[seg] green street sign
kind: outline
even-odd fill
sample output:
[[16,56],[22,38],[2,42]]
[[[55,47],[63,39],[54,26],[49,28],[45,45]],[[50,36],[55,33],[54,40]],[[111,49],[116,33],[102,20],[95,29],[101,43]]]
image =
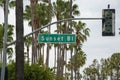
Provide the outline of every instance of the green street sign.
[[76,41],[76,35],[74,34],[39,34],[38,37],[38,42],[41,43],[75,43]]

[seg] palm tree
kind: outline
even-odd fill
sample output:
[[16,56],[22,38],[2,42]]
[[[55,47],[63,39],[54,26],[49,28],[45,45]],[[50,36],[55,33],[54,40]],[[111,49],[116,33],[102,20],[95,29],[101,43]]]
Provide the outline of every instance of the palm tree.
[[99,72],[97,68],[98,68],[98,62],[95,58],[93,61],[93,62],[89,67],[85,68],[83,72],[84,72],[85,79],[88,80],[102,80],[100,79],[101,78],[97,79],[98,75]]
[[[73,57],[72,57],[67,65],[68,70],[70,70],[72,68],[74,70],[75,76],[75,80],[77,79],[77,73],[79,73],[80,67],[81,67],[85,64],[86,58],[86,54],[84,54],[84,52],[80,50],[78,51],[77,52]],[[72,62],[71,63],[71,61],[72,61]]]
[[119,80],[120,78],[120,60],[119,62],[120,58],[120,53],[114,53],[111,57],[111,66],[112,66],[114,73],[113,71],[113,76],[115,73],[116,77],[115,75],[114,80]]
[[73,26],[75,30],[74,32],[76,33],[76,41],[77,45],[78,45],[82,44],[86,39],[87,41],[87,37],[89,36],[89,33],[90,29],[88,28],[86,28],[86,24],[81,22],[80,20],[78,23],[73,21]]
[[107,59],[101,59],[101,72],[100,70],[101,74],[101,79],[103,80],[107,79],[107,77],[109,74],[109,68],[108,64],[109,66],[108,62],[109,63]]
[[97,59],[94,59],[92,65],[91,64],[93,74],[93,78],[96,79],[98,78],[99,80],[99,73],[100,75],[99,70],[100,69],[99,64]]
[[89,66],[90,67],[86,67],[83,71],[84,75],[83,79],[86,80],[92,80],[92,68]]
[[[45,2],[49,4],[48,9],[48,15],[49,23],[51,23],[52,19],[53,15],[54,17],[53,12],[51,0],[45,0],[47,1],[43,0]],[[47,49],[46,60],[46,65],[49,66],[49,53],[51,46],[52,45],[48,43],[47,45]],[[50,27],[52,26],[48,26],[48,31],[49,35],[51,32],[51,28]]]
[[[0,7],[2,7],[4,12],[4,16],[5,15],[5,11],[6,7],[5,4],[5,0],[0,0]],[[15,1],[14,0],[10,0],[9,2],[9,6],[8,4],[9,8],[11,8],[15,7]]]
[[[53,11],[56,17],[57,21],[61,19],[59,18],[63,16],[59,15],[62,14],[60,13],[64,11],[62,10],[67,7],[64,7],[63,9],[64,4],[64,1],[60,0],[57,0],[57,1],[53,3]],[[61,74],[62,69],[61,71],[62,67],[61,69],[62,65],[60,65],[61,56],[61,52],[60,47],[62,46],[58,45],[57,50],[57,77],[63,77],[62,72]],[[61,26],[58,24],[57,25],[57,33],[60,33],[61,31],[59,27]],[[63,6],[61,6],[62,4]]]
[[[34,31],[35,30],[35,5],[38,4],[38,0],[30,0],[30,7],[28,6],[29,10],[28,10],[29,12],[26,11],[27,13],[26,14],[28,16],[28,20],[31,20],[32,31]],[[32,63],[35,63],[35,54],[36,54],[37,48],[36,48],[36,44],[34,44],[36,40],[35,40],[35,35],[34,34],[32,35]],[[32,7],[30,8],[30,7]]]
[[[87,28],[85,27],[85,23],[80,22],[82,21],[76,22],[74,22],[73,20],[72,25],[74,29],[75,34],[76,32],[76,44],[73,44],[74,48],[75,55],[80,52],[78,51],[81,50],[81,46],[84,41],[87,40],[87,36],[89,36],[89,28]],[[74,69],[75,73],[77,72],[75,71]],[[71,46],[72,46],[72,45],[71,44]]]
[[[4,20],[5,18],[5,10],[6,12],[5,0],[0,0],[0,7],[3,8],[4,14]],[[15,6],[15,1],[10,0],[8,6],[11,8]],[[10,51],[8,52],[12,53],[12,47],[10,50],[10,48],[6,51]],[[2,55],[3,54],[0,55],[1,57]],[[1,53],[1,48],[0,51]],[[9,55],[9,57],[10,57],[10,56]]]
[[[7,42],[9,43],[13,41],[13,30],[14,26],[9,24],[8,27],[8,33]],[[11,61],[13,53],[13,48],[11,47],[7,47],[8,59],[10,61]]]
[[113,65],[111,65],[111,61],[112,63],[111,58],[107,58],[107,66],[109,73],[108,73],[110,77],[110,80],[113,80]]
[[54,44],[54,55],[55,53],[54,62],[54,74],[56,72],[56,68],[57,58],[57,44]]
[[[0,33],[1,31],[0,38],[0,55],[1,57],[0,62],[2,59],[2,53],[3,43],[3,39],[4,27],[3,29],[4,24],[0,24]],[[9,43],[13,41],[13,27],[15,26],[11,25],[8,25],[8,31],[7,29],[8,34],[7,43]],[[8,59],[11,60],[13,51],[12,47],[7,47]]]
[[23,27],[23,0],[16,0],[16,75],[15,80],[24,80],[24,40],[23,35],[24,37],[23,32],[24,32]]
[[[57,0],[57,1],[53,3],[53,10],[55,11],[53,11],[56,17],[57,21],[62,19],[69,18],[70,18],[70,14],[69,16],[70,10],[69,6],[70,2],[69,1]],[[66,48],[66,45],[60,45],[57,47],[60,47],[56,50],[58,51],[57,55],[58,53],[57,58],[57,62],[58,60],[57,65],[57,69],[58,67],[57,71],[57,75],[59,76],[63,74],[62,72],[63,72],[63,68],[64,64],[63,66],[64,63],[61,63],[61,65],[60,65],[60,61],[64,62],[64,55],[66,53],[63,53],[67,51],[63,51],[66,49],[62,50],[62,47]],[[62,22],[64,23],[58,23],[57,26],[57,30],[56,31],[58,34],[63,33],[69,33],[70,30],[68,30],[69,28],[68,27],[68,23],[66,22]],[[75,8],[73,9],[72,13],[73,11],[72,17],[74,15],[78,15],[79,13],[78,9],[77,11],[78,6],[76,5],[71,6]],[[61,69],[62,69],[62,70],[58,70]],[[60,60],[61,59],[63,60]],[[59,68],[60,67],[62,68]]]
[[[51,19],[50,20],[48,13],[49,15],[49,9],[48,11],[49,7],[45,2],[41,3],[39,3],[39,5],[37,0],[32,0],[34,1],[31,0],[31,6],[26,6],[25,13],[24,14],[24,18],[28,20],[29,20],[29,24],[32,25],[32,30],[34,30],[49,23]],[[33,36],[33,42],[32,40],[33,43],[32,48],[33,46],[32,50],[32,54],[33,58],[32,56],[32,62],[34,63],[37,59],[37,54],[36,50],[37,52],[37,47],[35,46],[39,45],[37,43],[37,37],[38,33],[35,33]],[[32,17],[32,21],[31,19]],[[40,32],[41,34],[41,31]]]
[[[69,3],[70,7],[69,5],[70,11],[70,18],[72,18],[72,2],[73,4],[72,0],[70,0],[70,5]],[[73,80],[73,71],[71,66],[71,80]],[[72,21],[70,21],[70,25],[69,23],[70,26],[70,29],[72,29]],[[73,50],[71,49],[70,53],[71,51],[70,55],[71,53],[71,59],[72,57]]]

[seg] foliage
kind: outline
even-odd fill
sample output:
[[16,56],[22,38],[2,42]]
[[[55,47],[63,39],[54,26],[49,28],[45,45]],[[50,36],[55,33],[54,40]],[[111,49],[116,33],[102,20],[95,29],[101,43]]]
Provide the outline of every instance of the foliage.
[[7,65],[8,71],[8,80],[14,80],[15,78],[15,65],[14,61],[11,61],[11,63]]
[[84,72],[84,80],[96,80],[94,79],[98,78],[98,80],[108,80],[109,77],[110,79],[111,80],[119,80],[120,78],[120,53],[113,53],[113,55],[110,55],[112,56],[106,59],[101,59],[101,63],[97,63],[99,62],[96,60],[94,60],[92,64],[88,67],[85,68],[83,72]]
[[[53,11],[54,13],[58,20],[59,19],[62,20],[60,19],[70,18],[70,14],[69,16],[70,10],[69,8],[70,6],[69,7],[70,3],[69,1],[60,0],[56,0],[56,2],[53,2]],[[72,17],[75,15],[79,15],[80,14],[78,8],[79,7],[75,4],[73,4],[72,9],[73,9],[72,12],[72,14],[73,12]],[[62,5],[62,6],[61,7],[61,5]]]
[[56,77],[56,80],[65,80],[61,77]]
[[54,75],[51,70],[51,69],[48,68],[44,66],[45,67],[40,67],[39,65],[35,64],[34,64],[30,66],[29,65],[25,65],[25,78],[23,79],[28,80],[53,80],[54,79]]
[[[39,3],[41,4],[36,4],[35,7],[35,15],[34,16],[35,20],[38,20],[38,24],[40,24],[40,26],[43,25],[49,24],[47,23],[50,22],[49,15],[48,16],[49,10],[48,11],[49,7],[49,6],[43,3]],[[31,11],[31,8],[28,4],[25,9],[24,15],[24,19],[29,21],[29,25],[31,25],[31,13],[30,15]],[[37,27],[39,27],[38,25]],[[41,17],[41,15],[42,15],[42,16]]]
[[28,47],[32,44],[32,37],[26,37],[24,38],[25,44],[25,46]]
[[3,46],[3,38],[4,32],[3,27],[0,23],[0,33],[1,31],[0,36],[0,50]]
[[[72,60],[71,59],[68,65],[69,65],[74,69],[72,70],[77,70],[85,64],[86,56],[83,51],[78,51],[78,53],[77,53],[71,58]],[[71,61],[72,61],[72,62],[71,63]],[[69,68],[69,67],[68,66],[68,68]]]
[[78,78],[82,78],[80,77],[81,75],[79,71],[80,67],[81,67],[85,64],[86,58],[86,54],[83,54],[85,53],[81,50],[78,50],[80,51],[76,51],[78,52],[74,54],[76,55],[73,55],[73,56],[70,60],[66,66],[68,69],[69,71],[70,69],[74,70],[75,75],[75,79]]
[[[14,0],[10,0],[9,3],[9,7],[11,8],[15,7],[15,1]],[[5,0],[0,0],[0,7],[4,7],[5,3]]]
[[[14,26],[9,24],[8,26],[7,35],[8,35],[7,38],[7,43],[9,43],[13,41],[13,30]],[[4,34],[4,26],[3,28],[4,24],[0,24],[0,33],[1,31],[0,38],[0,52],[3,47],[3,45],[4,39],[3,41],[4,36],[3,38]],[[12,47],[8,47],[7,50],[8,55],[8,59],[11,59],[12,57],[13,50]]]
[[[54,74],[51,69],[45,66],[41,66],[37,64],[31,64],[33,65],[25,64],[24,65],[24,80],[54,80],[55,77]],[[8,64],[7,68],[8,66],[8,80],[14,80],[15,76],[15,63],[13,61],[9,64]]]

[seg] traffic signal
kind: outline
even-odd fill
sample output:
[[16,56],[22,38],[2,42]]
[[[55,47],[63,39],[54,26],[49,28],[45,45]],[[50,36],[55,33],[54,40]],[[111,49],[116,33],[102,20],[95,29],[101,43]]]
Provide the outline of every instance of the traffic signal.
[[103,17],[102,22],[102,36],[115,36],[115,9],[103,9],[102,14],[102,19]]

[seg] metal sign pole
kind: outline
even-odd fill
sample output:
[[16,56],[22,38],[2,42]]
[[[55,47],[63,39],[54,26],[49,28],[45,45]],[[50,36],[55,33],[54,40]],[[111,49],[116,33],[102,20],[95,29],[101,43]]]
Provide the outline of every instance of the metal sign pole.
[[[104,18],[68,18],[66,19],[65,19],[53,22],[44,26],[39,28],[28,34],[24,36],[24,38],[29,36],[41,30],[42,29],[43,29],[51,25],[62,22],[73,20],[102,20]],[[16,41],[14,41],[8,44],[6,45],[9,46],[16,43]]]
[[2,59],[3,57],[2,62],[2,67],[1,76],[1,80],[5,80],[5,70],[6,60],[7,62],[6,57],[6,53],[7,43],[6,45],[7,41],[7,36],[8,22],[8,5],[9,1],[7,0],[6,0],[5,9],[4,22],[5,23],[4,28],[4,36],[3,49],[3,55]]

